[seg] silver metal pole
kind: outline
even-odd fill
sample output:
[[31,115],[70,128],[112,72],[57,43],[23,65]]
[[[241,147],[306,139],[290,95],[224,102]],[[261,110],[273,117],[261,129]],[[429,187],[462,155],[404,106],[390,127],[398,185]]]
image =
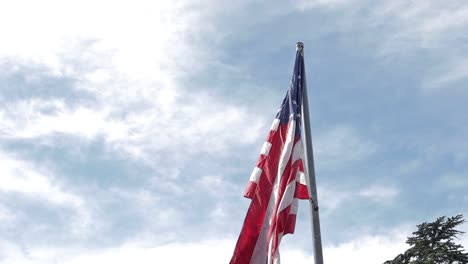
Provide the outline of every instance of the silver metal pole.
[[[307,89],[305,71],[302,74],[303,81],[302,108],[302,125],[305,136],[303,138],[305,147],[305,171],[308,176],[306,179],[310,198],[309,200],[310,204],[312,232],[315,264],[323,264],[323,258],[321,236],[319,214],[319,209],[317,195],[317,189],[316,184],[314,162],[312,140],[311,131],[309,110]],[[304,56],[303,50],[304,46],[302,42],[298,42],[296,45],[296,50],[301,52],[301,55]]]

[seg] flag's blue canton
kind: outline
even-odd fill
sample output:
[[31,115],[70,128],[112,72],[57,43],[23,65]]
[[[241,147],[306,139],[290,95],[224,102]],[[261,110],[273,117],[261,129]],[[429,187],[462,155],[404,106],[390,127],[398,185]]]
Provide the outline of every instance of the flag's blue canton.
[[[289,85],[289,88],[280,108],[276,116],[280,121],[281,124],[287,124],[289,121],[291,115],[294,115],[295,120],[297,121],[297,125],[300,125],[302,96],[303,88],[305,81],[305,74],[304,61],[301,50],[296,52],[296,57],[293,76],[291,81]],[[296,130],[298,133],[299,129]]]

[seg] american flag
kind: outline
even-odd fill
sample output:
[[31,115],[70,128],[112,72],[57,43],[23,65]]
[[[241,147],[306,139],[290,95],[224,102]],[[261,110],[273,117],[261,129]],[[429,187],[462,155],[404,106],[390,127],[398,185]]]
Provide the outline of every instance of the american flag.
[[301,109],[303,88],[305,84],[305,77],[304,60],[302,50],[297,50],[293,76],[286,95],[274,119],[265,143],[263,144],[257,164],[252,173],[247,187],[244,196],[252,200],[248,211],[230,263],[235,264],[275,264],[280,263],[279,245],[283,236],[294,231],[298,206],[298,199],[309,199],[305,177],[303,163],[304,156],[303,145],[301,138]]

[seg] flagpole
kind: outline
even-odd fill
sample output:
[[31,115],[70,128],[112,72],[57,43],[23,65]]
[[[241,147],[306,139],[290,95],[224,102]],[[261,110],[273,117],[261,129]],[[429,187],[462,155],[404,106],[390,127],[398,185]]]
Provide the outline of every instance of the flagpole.
[[[310,198],[309,201],[310,203],[312,234],[314,250],[314,264],[323,264],[323,258],[321,236],[319,214],[319,209],[317,195],[317,189],[316,184],[314,162],[312,140],[311,131],[309,110],[307,90],[306,80],[304,71],[303,76],[302,115],[303,115],[302,124],[305,137],[303,137],[305,146],[305,168],[307,177],[306,178]],[[296,51],[301,52],[301,55],[304,56],[304,46],[302,42],[296,42]]]

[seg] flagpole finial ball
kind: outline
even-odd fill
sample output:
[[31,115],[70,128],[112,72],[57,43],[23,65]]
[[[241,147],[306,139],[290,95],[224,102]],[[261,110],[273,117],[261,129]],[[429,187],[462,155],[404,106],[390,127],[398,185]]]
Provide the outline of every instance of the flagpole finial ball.
[[296,45],[296,50],[298,51],[302,51],[304,47],[304,44],[301,42],[297,42]]

